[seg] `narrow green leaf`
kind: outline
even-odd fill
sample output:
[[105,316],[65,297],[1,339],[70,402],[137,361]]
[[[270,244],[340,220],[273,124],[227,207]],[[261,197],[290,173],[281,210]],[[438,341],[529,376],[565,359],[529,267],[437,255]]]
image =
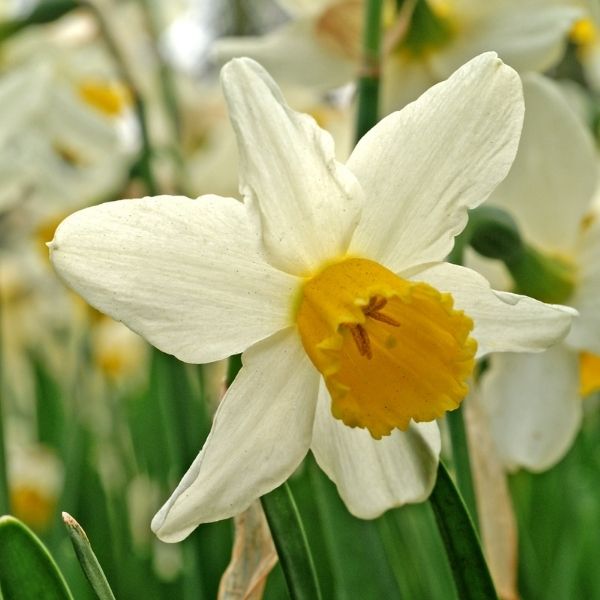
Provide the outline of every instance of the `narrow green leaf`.
[[93,551],[87,535],[76,520],[72,516],[63,511],[62,516],[80,565],[85,575],[97,596],[101,600],[116,600],[100,564]]
[[452,453],[458,486],[468,510],[474,525],[478,532],[479,526],[476,498],[470,460],[466,428],[463,413],[463,408],[460,407],[456,410],[448,412],[446,417],[451,441]]
[[0,520],[0,591],[5,599],[17,599],[72,600],[72,595],[59,569],[46,548],[35,534],[20,521],[10,516],[2,516]]
[[322,597],[313,560],[299,512],[288,484],[284,484],[262,497],[261,501],[275,544],[287,584],[289,593],[292,600],[320,600]]
[[437,523],[447,554],[459,597],[463,600],[496,600],[497,596],[481,547],[479,540],[472,521],[461,497],[444,465],[440,462],[436,484],[430,498],[431,503]]

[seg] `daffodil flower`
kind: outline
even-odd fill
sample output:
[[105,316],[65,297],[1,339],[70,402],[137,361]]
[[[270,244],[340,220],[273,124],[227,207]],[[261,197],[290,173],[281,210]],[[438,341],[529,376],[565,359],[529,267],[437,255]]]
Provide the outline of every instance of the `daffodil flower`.
[[582,396],[600,388],[600,223],[591,213],[598,180],[597,156],[592,137],[565,100],[557,86],[541,76],[530,74],[524,80],[526,117],[518,154],[510,173],[489,199],[488,203],[504,208],[513,215],[526,240],[563,267],[568,290],[560,300],[574,307],[580,313],[565,341],[540,354],[522,355],[508,353],[490,357],[490,367],[482,378],[481,399],[490,418],[493,433],[501,458],[508,467],[522,466],[537,471],[553,466],[569,449],[579,428],[583,412]]
[[465,394],[476,356],[492,351],[539,351],[567,333],[571,318],[569,311],[517,295],[492,291],[485,279],[474,271],[442,262],[467,221],[467,209],[482,202],[507,173],[516,151],[524,114],[519,76],[490,52],[478,57],[402,111],[390,115],[364,136],[345,165],[336,162],[331,138],[311,117],[291,111],[269,75],[251,59],[236,59],[222,69],[222,82],[239,144],[242,202],[223,197],[160,197],[112,202],[75,213],[60,225],[50,246],[55,267],[64,280],[97,308],[124,322],[162,350],[190,363],[208,363],[243,351],[243,367],[220,404],[207,442],[173,494],[153,520],[152,528],[163,541],[179,541],[199,524],[231,517],[287,479],[311,449],[321,467],[335,483],[352,514],[371,519],[391,507],[424,500],[433,487],[441,441],[435,419],[458,406]]

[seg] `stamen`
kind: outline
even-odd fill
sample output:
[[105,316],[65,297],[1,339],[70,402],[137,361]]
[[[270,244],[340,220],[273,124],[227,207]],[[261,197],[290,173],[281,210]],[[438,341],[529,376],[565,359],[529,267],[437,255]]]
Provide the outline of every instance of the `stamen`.
[[[394,327],[399,327],[400,323],[388,316],[378,311],[388,303],[386,298],[377,295],[370,298],[368,305],[363,307],[362,311],[367,318],[371,318]],[[364,325],[358,324],[346,323],[345,326],[350,330],[360,355],[364,356],[368,359],[372,359],[372,352],[370,340],[368,332]]]
[[370,298],[369,303],[363,310],[364,314],[368,316],[373,312],[379,311],[382,308],[387,304],[387,299],[381,296],[374,296]]
[[388,301],[386,298],[377,295],[370,298],[368,305],[362,310],[365,316],[390,325],[396,327],[401,326],[397,321],[386,315],[379,312],[386,305]]
[[348,324],[347,326],[351,333],[358,350],[361,356],[366,356],[367,360],[372,358],[372,351],[369,337],[365,328],[360,324]]
[[375,320],[385,323],[394,327],[399,327],[400,323],[388,316],[379,312],[372,312],[367,316]]

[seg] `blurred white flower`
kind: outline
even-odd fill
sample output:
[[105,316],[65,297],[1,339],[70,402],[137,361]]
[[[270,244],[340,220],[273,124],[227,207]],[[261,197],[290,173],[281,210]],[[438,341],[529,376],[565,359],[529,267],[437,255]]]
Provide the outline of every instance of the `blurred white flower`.
[[56,506],[62,490],[64,471],[63,465],[56,455],[50,448],[37,444],[22,444],[11,444],[8,449],[8,473],[11,513],[37,531],[42,532],[49,528],[56,513]]
[[[600,387],[600,244],[600,220],[592,214],[598,177],[597,155],[591,135],[566,102],[559,88],[549,80],[532,74],[524,78],[526,117],[518,154],[510,173],[487,202],[504,208],[513,215],[525,239],[537,249],[561,261],[572,275],[573,294],[561,300],[577,309],[579,313],[567,338],[544,353],[533,355],[511,354],[491,355],[489,369],[483,374],[481,397],[491,421],[492,431],[502,459],[510,467],[524,466],[532,470],[543,470],[555,464],[569,449],[578,430],[582,416],[582,396]],[[478,267],[487,275],[485,263],[478,260]]]
[[165,541],[180,541],[200,523],[222,519],[243,511],[253,500],[285,482],[311,448],[319,464],[335,482],[351,513],[369,519],[394,506],[426,499],[434,483],[440,443],[435,418],[458,406],[465,394],[477,351],[540,351],[567,333],[571,312],[520,296],[495,291],[474,271],[442,262],[467,220],[466,210],[482,202],[507,173],[517,148],[523,113],[520,79],[492,53],[478,57],[402,111],[385,118],[359,142],[345,166],[335,160],[332,139],[309,117],[290,110],[268,73],[248,58],[230,62],[222,71],[222,82],[239,144],[241,188],[246,202],[212,195],[193,200],[166,196],[108,203],[75,213],[62,223],[50,245],[53,264],[63,279],[97,308],[128,324],[160,349],[192,364],[214,361],[243,351],[243,368],[221,402],[206,444],[170,499],[153,520],[153,530]]
[[[388,34],[383,74],[383,108],[385,113],[404,106],[433,84],[447,77],[462,64],[484,51],[493,50],[508,64],[520,71],[543,71],[555,64],[562,56],[570,29],[581,11],[569,0],[430,0],[417,0],[408,33],[398,41],[394,40],[395,30],[392,2],[388,2],[385,22]],[[322,90],[330,89],[352,80],[357,76],[361,44],[361,33],[364,9],[362,0],[278,0],[291,13],[291,19],[270,34],[260,37],[225,38],[217,42],[215,53],[222,60],[238,56],[248,56],[260,61],[280,84],[294,83],[314,86]]]
[[136,135],[131,131],[133,119],[130,94],[111,69],[109,59],[101,50],[96,40],[62,39],[54,29],[26,33],[9,43],[3,50],[5,74],[0,82],[0,207],[22,213],[21,219],[34,227],[57,214],[103,200],[123,184],[136,150]]

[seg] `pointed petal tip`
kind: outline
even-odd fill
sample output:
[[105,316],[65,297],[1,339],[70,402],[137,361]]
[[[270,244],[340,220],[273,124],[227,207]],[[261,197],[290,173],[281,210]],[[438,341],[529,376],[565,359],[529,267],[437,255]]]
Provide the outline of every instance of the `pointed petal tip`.
[[231,75],[238,76],[241,74],[245,74],[250,73],[264,76],[266,74],[266,70],[256,61],[248,57],[237,57],[228,61],[221,69],[220,75],[222,83],[225,84]]

